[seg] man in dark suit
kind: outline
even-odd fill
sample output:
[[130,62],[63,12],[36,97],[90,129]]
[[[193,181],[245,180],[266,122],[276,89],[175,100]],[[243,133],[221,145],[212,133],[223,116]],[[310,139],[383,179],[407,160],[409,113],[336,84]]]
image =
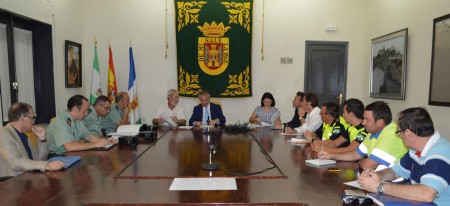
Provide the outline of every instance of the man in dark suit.
[[201,104],[198,105],[194,107],[192,116],[191,117],[189,121],[189,125],[194,126],[198,126],[207,125],[209,119],[209,125],[223,125],[226,123],[226,119],[221,109],[221,106],[210,102],[210,96],[209,92],[205,91],[202,91],[198,96],[201,103]]
[[[290,129],[296,128],[301,126],[301,123],[299,114],[299,110],[302,109],[300,104],[302,101],[305,94],[304,93],[299,91],[299,92],[296,93],[296,95],[293,100],[293,107],[295,108],[294,115],[291,121],[286,123],[286,127],[292,128]],[[306,114],[305,116],[302,118],[306,118]]]

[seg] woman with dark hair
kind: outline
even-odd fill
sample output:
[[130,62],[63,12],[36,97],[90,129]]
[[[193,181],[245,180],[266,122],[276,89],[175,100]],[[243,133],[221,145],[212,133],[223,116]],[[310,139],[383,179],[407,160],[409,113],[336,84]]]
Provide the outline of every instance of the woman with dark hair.
[[269,125],[281,128],[281,123],[280,114],[279,110],[275,107],[275,102],[274,98],[272,94],[268,92],[264,93],[261,99],[261,106],[256,107],[251,116],[248,120],[252,123],[264,125]]

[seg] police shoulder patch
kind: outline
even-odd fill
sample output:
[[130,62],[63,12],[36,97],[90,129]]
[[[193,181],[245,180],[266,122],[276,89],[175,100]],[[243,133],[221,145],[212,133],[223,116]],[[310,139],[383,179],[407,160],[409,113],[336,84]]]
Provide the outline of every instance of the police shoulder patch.
[[365,136],[364,134],[360,133],[358,133],[355,138],[357,141],[362,142],[364,140]]
[[335,127],[335,129],[334,127],[332,133],[335,134],[339,134],[340,132],[340,128],[339,127]]

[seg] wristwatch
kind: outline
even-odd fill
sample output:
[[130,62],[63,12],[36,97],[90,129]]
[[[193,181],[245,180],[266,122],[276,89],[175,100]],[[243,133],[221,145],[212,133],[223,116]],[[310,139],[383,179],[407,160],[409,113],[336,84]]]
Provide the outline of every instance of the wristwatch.
[[384,183],[380,183],[380,184],[377,188],[377,193],[382,194],[384,191]]

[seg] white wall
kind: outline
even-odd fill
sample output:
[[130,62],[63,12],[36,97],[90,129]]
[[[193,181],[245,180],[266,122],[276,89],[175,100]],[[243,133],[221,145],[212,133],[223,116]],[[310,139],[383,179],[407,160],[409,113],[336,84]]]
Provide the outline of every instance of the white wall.
[[[254,108],[259,104],[262,94],[267,91],[272,92],[281,111],[283,122],[291,118],[293,111],[291,102],[296,92],[303,89],[305,45],[305,40],[338,41],[349,41],[349,56],[355,58],[349,58],[348,71],[357,75],[365,74],[360,70],[362,66],[364,33],[364,2],[357,0],[348,0],[336,2],[325,0],[314,1],[284,0],[265,0],[264,37],[264,61],[261,60],[262,32],[262,1],[254,1],[253,42],[252,56],[253,72],[253,97],[237,99],[218,99],[222,104],[228,123],[247,121]],[[141,112],[148,121],[153,117],[155,108],[161,103],[165,101],[165,94],[168,89],[177,87],[175,35],[174,2],[168,0],[168,32],[169,47],[168,58],[164,59],[165,49],[165,1],[156,1],[140,0],[130,1],[116,0],[84,0],[84,29],[85,33],[84,62],[84,68],[90,68],[93,58],[93,40],[95,36],[98,41],[98,52],[103,82],[106,88],[108,52],[108,41],[112,46],[119,90],[126,90],[128,79],[129,62],[128,57],[128,47],[132,39],[135,64],[138,77],[138,87],[142,108]],[[195,98],[182,98],[182,103],[186,106],[187,116],[191,115],[193,106],[199,101]],[[361,96],[363,92],[360,87],[350,87],[347,95],[354,96]],[[294,65],[280,65],[280,57],[294,57]],[[324,31],[325,24],[333,24],[338,26],[338,31],[330,33]],[[358,79],[351,84],[362,85],[363,81]]]
[[[262,29],[262,0],[254,0],[253,20],[253,47],[252,51],[253,77],[253,97],[238,99],[220,99],[229,123],[246,121],[254,107],[258,105],[262,94],[267,91],[272,92],[277,100],[277,107],[281,110],[283,122],[292,117],[291,101],[296,91],[303,90],[305,45],[305,41],[349,41],[347,89],[347,97],[361,98],[366,104],[373,101],[382,100],[389,102],[395,116],[400,110],[414,106],[425,106],[431,113],[437,129],[446,136],[450,136],[450,128],[445,127],[446,119],[450,114],[450,107],[427,106],[431,55],[432,23],[434,18],[450,13],[450,0],[423,1],[419,0],[339,0],[265,0],[264,32]],[[53,25],[54,29],[54,42],[56,102],[58,112],[65,109],[67,99],[74,94],[79,93],[87,95],[90,89],[92,71],[94,36],[98,42],[98,53],[104,90],[106,94],[108,59],[108,42],[112,47],[119,90],[127,90],[129,64],[128,49],[132,41],[142,114],[149,123],[156,106],[165,101],[165,93],[168,89],[177,87],[176,64],[174,2],[170,0],[85,0],[81,1],[59,0],[42,0],[38,1],[16,0],[1,0],[0,7]],[[406,100],[372,99],[368,95],[369,88],[370,46],[371,39],[402,29],[409,28],[409,34]],[[64,39],[83,43],[83,89],[64,89]],[[168,58],[164,59],[165,51],[165,15],[166,1],[168,5],[168,39],[169,43]],[[194,105],[199,101],[195,98],[182,98],[181,101],[190,117]],[[294,57],[294,64],[290,65],[279,64],[281,57]],[[330,24],[337,26],[337,32],[324,32],[324,26]],[[264,61],[262,61],[260,51],[264,43]]]
[[67,99],[77,93],[85,94],[86,85],[91,83],[85,79],[88,77],[90,78],[91,74],[87,76],[86,71],[90,71],[85,69],[84,68],[82,88],[77,88],[65,89],[65,75],[64,71],[65,57],[64,53],[65,47],[64,43],[66,39],[83,44],[84,40],[83,31],[83,26],[84,18],[82,14],[83,8],[83,1],[59,0],[60,1],[49,0],[0,0],[0,8],[24,16],[52,25],[53,29],[53,44],[55,88],[55,102],[57,112],[65,110],[67,107]]
[[[383,100],[389,103],[395,118],[400,111],[409,107],[421,106],[427,108],[431,115],[436,129],[443,135],[450,139],[450,129],[448,126],[448,121],[450,114],[450,107],[432,106],[428,105],[429,85],[430,80],[433,19],[450,13],[450,0],[444,0],[423,1],[419,0],[368,0],[366,5],[367,17],[367,35],[365,44],[370,45],[370,40],[377,37],[408,27],[408,45],[406,81],[406,100]],[[369,68],[369,64],[370,47],[366,47],[364,51],[368,54],[364,60],[364,68]],[[364,95],[361,99],[365,102],[369,102],[377,100]],[[363,84],[365,92],[369,90],[368,84]],[[368,74],[366,74],[367,79],[368,81]]]

